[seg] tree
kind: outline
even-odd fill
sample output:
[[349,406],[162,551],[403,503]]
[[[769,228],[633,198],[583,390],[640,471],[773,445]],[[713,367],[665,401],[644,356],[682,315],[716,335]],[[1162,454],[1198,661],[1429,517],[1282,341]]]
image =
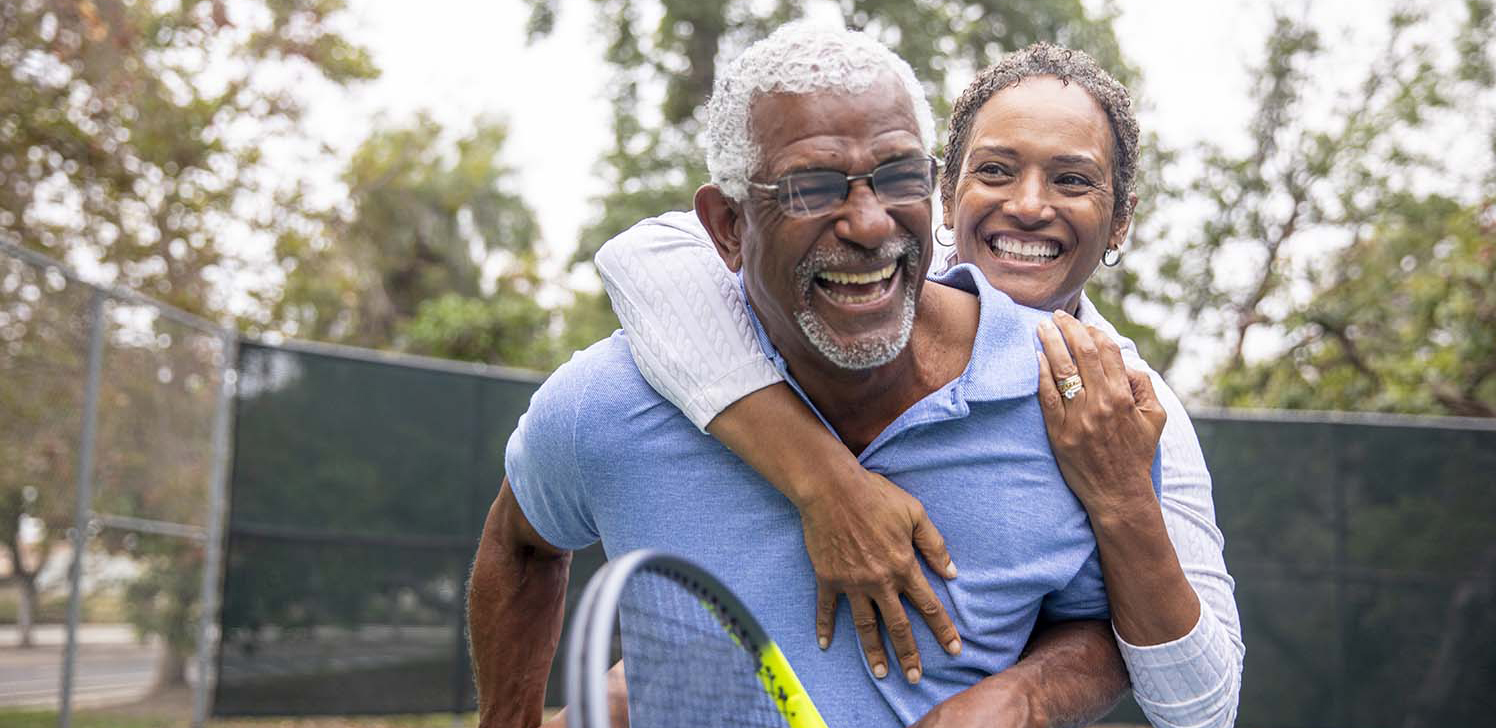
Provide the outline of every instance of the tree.
[[[18,594],[18,626],[21,647],[31,647],[39,603],[36,579],[54,555],[54,542],[72,525],[76,443],[81,417],[81,388],[73,385],[83,379],[85,343],[81,322],[87,302],[87,291],[12,258],[0,258],[0,382],[0,409],[6,416],[0,419],[0,549],[11,569],[1,583],[15,584]],[[34,550],[23,548],[22,537],[29,527],[42,531]]]
[[[1318,31],[1286,16],[1277,17],[1255,84],[1256,112],[1249,124],[1251,143],[1245,154],[1206,147],[1203,172],[1182,192],[1206,206],[1199,229],[1188,229],[1155,269],[1142,274],[1151,285],[1128,292],[1128,304],[1159,304],[1190,323],[1190,331],[1223,351],[1208,396],[1226,405],[1264,407],[1367,410],[1496,416],[1496,299],[1491,298],[1496,267],[1492,185],[1496,168],[1486,156],[1451,158],[1419,147],[1419,140],[1438,139],[1461,127],[1475,139],[1496,136],[1491,50],[1496,18],[1489,0],[1468,0],[1460,18],[1410,6],[1392,14],[1386,45],[1354,89],[1347,90],[1324,122],[1305,108],[1322,90],[1312,86],[1323,49]],[[1248,356],[1254,339],[1270,356]],[[1453,44],[1430,41],[1447,33],[1456,35]],[[1153,364],[1166,371],[1173,357],[1160,357]],[[1170,352],[1178,350],[1178,339],[1162,342]]]
[[[342,11],[343,0],[284,0],[231,4],[218,0],[170,3],[25,0],[0,6],[0,235],[192,312],[216,318],[227,314],[223,280],[244,264],[220,240],[272,234],[314,215],[296,189],[275,186],[257,139],[264,134],[295,139],[301,104],[289,86],[266,83],[264,71],[273,66],[340,85],[371,78],[376,72],[364,50],[339,37],[328,22]],[[36,569],[17,553],[21,515],[41,521],[47,538],[56,539],[70,523],[78,411],[63,404],[76,400],[83,376],[83,300],[57,274],[13,265],[5,274],[3,314],[6,381],[29,384],[0,389],[8,415],[0,429],[0,536],[20,583],[23,615],[34,613]],[[101,398],[100,437],[129,438],[130,406],[136,406],[169,367],[137,370],[122,364],[119,396]],[[125,490],[160,484],[127,480],[141,468],[125,448],[99,460],[99,478]],[[131,332],[146,341],[161,340],[152,321]],[[123,539],[106,532],[105,546],[121,547]]]
[[301,105],[291,90],[257,81],[256,73],[277,65],[342,85],[376,75],[367,53],[336,34],[327,22],[343,9],[343,0],[272,0],[230,7],[222,0],[170,3],[106,3],[29,0],[0,7],[0,119],[0,232],[71,264],[91,260],[116,281],[189,311],[211,315],[222,311],[222,294],[209,280],[238,263],[222,243],[226,227],[250,236],[290,225],[309,211],[296,190],[273,188],[259,140],[270,133],[294,138]]
[[1415,412],[1496,418],[1496,221],[1496,197],[1469,206],[1441,195],[1420,196],[1407,194],[1391,198],[1367,232],[1334,262],[1322,286],[1306,304],[1291,311],[1277,323],[1290,333],[1284,356],[1227,369],[1216,383],[1220,398],[1229,404],[1299,408]]
[[421,114],[409,125],[375,130],[353,156],[343,177],[350,193],[347,209],[331,216],[314,236],[288,230],[278,242],[278,257],[290,271],[275,316],[284,330],[299,336],[433,356],[547,370],[617,326],[603,299],[584,293],[563,310],[539,303],[544,286],[536,244],[540,233],[534,214],[515,189],[514,171],[501,160],[508,127],[497,119],[478,119],[472,132],[456,139],[438,123]]
[[[534,214],[513,189],[513,171],[499,160],[509,130],[500,120],[478,119],[472,132],[454,141],[439,124],[422,114],[407,126],[378,129],[355,152],[342,178],[349,191],[348,204],[309,232],[287,230],[277,242],[277,256],[288,271],[283,293],[275,307],[275,317],[289,332],[302,337],[367,346],[405,348],[408,328],[415,325],[424,336],[435,325],[453,320],[452,300],[474,300],[483,293],[483,269],[496,262],[509,273],[534,267],[534,245],[539,233]],[[430,310],[439,322],[416,323],[424,306],[440,300],[450,302]],[[500,294],[532,295],[534,291],[514,291],[512,286]]]

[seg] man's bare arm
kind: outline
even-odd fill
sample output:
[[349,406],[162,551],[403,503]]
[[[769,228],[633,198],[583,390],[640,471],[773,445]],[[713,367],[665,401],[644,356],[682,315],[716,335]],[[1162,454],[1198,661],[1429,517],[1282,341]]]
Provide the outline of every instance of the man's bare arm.
[[1127,673],[1108,621],[1085,620],[1051,624],[1037,629],[1019,662],[1009,669],[989,677],[944,702],[915,724],[915,728],[1026,728],[1084,726],[1106,715],[1129,689]]
[[564,600],[571,554],[550,545],[537,533],[521,511],[506,477],[487,517],[469,583],[468,607],[469,639],[478,693],[479,728],[533,728],[541,724],[546,681],[561,631]]

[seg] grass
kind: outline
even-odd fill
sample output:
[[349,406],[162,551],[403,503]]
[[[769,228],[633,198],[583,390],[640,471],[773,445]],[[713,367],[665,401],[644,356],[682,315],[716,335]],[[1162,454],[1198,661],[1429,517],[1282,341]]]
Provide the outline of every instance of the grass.
[[[0,728],[54,728],[58,725],[56,711],[0,709]],[[80,714],[73,717],[72,724],[73,728],[156,728],[165,724],[150,718],[124,718],[117,716],[93,716]]]
[[[454,722],[451,714],[409,716],[282,718],[218,719],[208,721],[208,728],[452,728]],[[179,716],[122,715],[116,712],[94,711],[78,711],[70,723],[75,728],[189,728],[189,719]],[[58,721],[57,710],[17,710],[0,708],[0,728],[56,728]],[[469,714],[460,717],[457,725],[470,726],[476,723],[475,715]]]

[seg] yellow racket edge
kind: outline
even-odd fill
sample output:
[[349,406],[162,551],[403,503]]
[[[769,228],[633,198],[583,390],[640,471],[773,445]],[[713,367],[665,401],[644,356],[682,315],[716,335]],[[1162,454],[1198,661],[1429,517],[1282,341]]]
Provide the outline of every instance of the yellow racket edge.
[[759,651],[759,662],[758,677],[765,691],[774,701],[789,728],[828,728],[826,724],[777,644],[768,640]]

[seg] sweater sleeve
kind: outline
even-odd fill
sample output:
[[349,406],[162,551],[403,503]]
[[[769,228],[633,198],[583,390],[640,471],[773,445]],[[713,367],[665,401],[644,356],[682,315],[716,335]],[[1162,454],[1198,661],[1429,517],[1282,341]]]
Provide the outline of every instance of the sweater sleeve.
[[1132,680],[1134,697],[1155,728],[1229,727],[1234,723],[1238,708],[1244,650],[1239,616],[1233,593],[1234,581],[1226,569],[1223,556],[1224,538],[1215,521],[1211,479],[1192,422],[1177,395],[1137,354],[1136,347],[1099,316],[1089,302],[1083,300],[1080,319],[1103,330],[1121,345],[1127,367],[1147,372],[1168,417],[1159,445],[1162,465],[1160,502],[1164,522],[1187,579],[1200,599],[1200,618],[1190,633],[1168,643],[1146,646],[1130,645],[1118,635],[1118,643]]
[[736,276],[724,265],[693,212],[672,212],[639,223],[610,240],[599,251],[594,259],[613,307],[627,335],[634,360],[646,380],[703,431],[715,416],[738,399],[784,379],[767,360],[753,333]]

